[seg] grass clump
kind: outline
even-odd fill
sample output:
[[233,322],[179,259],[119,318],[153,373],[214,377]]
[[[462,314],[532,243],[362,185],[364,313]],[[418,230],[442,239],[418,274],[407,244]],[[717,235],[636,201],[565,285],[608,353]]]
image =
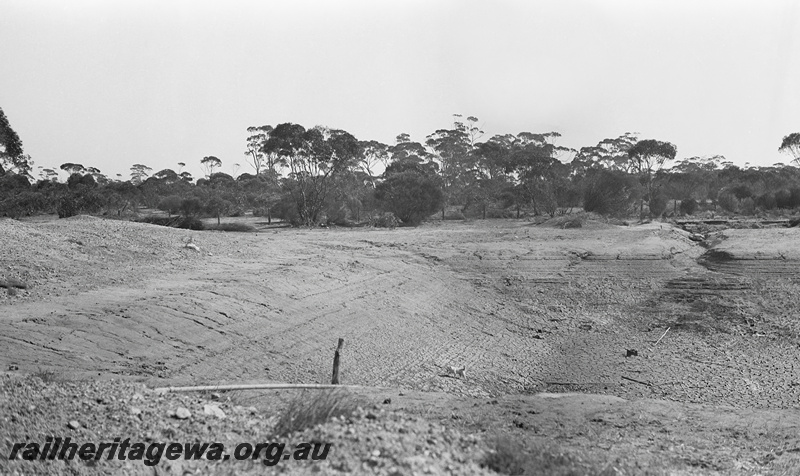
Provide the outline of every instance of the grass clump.
[[542,447],[536,447],[529,450],[515,438],[508,436],[498,436],[490,445],[490,450],[482,461],[482,466],[502,474],[513,476],[529,475],[575,476],[581,476],[598,473],[588,471],[570,456],[558,451]]
[[507,435],[499,435],[489,444],[490,450],[481,461],[481,466],[501,474],[513,476],[625,476],[629,475],[646,476],[662,476],[666,474],[659,463],[652,464],[656,467],[643,467],[616,460],[609,464],[594,460],[589,456],[585,462],[575,455],[567,453],[551,444],[543,444],[537,443],[528,448],[520,442],[518,438]]
[[221,223],[223,224],[211,225],[206,225],[205,228],[207,230],[211,230],[229,232],[255,232],[256,228],[250,225],[243,223]]
[[31,375],[40,379],[44,383],[50,383],[58,381],[58,375],[55,371],[49,370],[45,370],[39,367],[37,371]]
[[273,431],[274,435],[282,437],[294,432],[298,432],[324,423],[334,417],[350,417],[357,407],[356,402],[347,391],[338,389],[316,391],[310,396],[304,391],[291,401],[281,415]]

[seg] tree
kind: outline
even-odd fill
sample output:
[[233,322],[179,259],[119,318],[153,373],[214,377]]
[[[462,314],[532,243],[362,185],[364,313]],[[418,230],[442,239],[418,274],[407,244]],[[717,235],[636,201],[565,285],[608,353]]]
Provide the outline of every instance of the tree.
[[584,175],[587,169],[598,168],[604,168],[610,170],[620,170],[628,173],[631,164],[628,152],[638,141],[636,133],[627,132],[622,135],[614,139],[608,138],[601,141],[595,146],[581,148],[573,159],[572,166],[578,175]]
[[800,167],[800,133],[791,133],[783,138],[779,151],[790,154],[794,158],[793,162],[797,163]]
[[297,216],[300,222],[306,225],[312,225],[317,223],[327,198],[331,184],[336,175],[347,170],[357,159],[360,153],[358,141],[350,134],[342,130],[334,130],[319,126],[306,130],[301,124],[283,123],[275,127],[263,148],[265,153],[274,153],[286,162],[290,173],[284,182],[284,188],[292,198],[296,206]]
[[221,222],[221,215],[227,215],[234,206],[230,201],[226,200],[215,194],[211,196],[204,206],[205,211],[209,214],[216,217],[218,221],[218,226]]
[[159,210],[166,211],[169,217],[174,213],[176,213],[180,211],[183,199],[177,195],[169,195],[171,196],[164,197],[159,203],[157,207]]
[[214,168],[219,168],[222,164],[221,160],[214,156],[207,156],[201,159],[201,163],[204,167],[206,171],[206,175],[207,177],[213,174]]
[[32,166],[32,162],[29,157],[23,153],[23,147],[22,142],[17,134],[12,128],[2,108],[0,108],[0,176],[7,171],[13,171],[18,174],[28,176]]
[[444,197],[441,186],[441,179],[437,174],[437,165],[430,162],[426,164],[412,159],[407,159],[391,163],[384,174],[385,179],[375,188],[375,196],[385,209],[392,212],[405,224],[417,225],[426,217],[437,211],[443,205]]
[[361,152],[359,159],[359,167],[369,178],[370,184],[374,189],[377,168],[382,165],[384,169],[388,166],[390,159],[389,146],[377,141],[360,141],[359,145]]
[[[628,150],[628,156],[630,160],[630,170],[639,175],[641,183],[645,188],[648,202],[654,198],[654,182],[656,174],[662,168],[664,163],[675,158],[678,149],[672,143],[649,139],[647,140],[641,140]],[[640,214],[643,210],[643,204],[645,197],[640,200]]]
[[594,212],[604,215],[625,215],[638,194],[636,189],[638,185],[634,177],[619,170],[591,169],[587,175],[583,190],[584,204],[584,210],[588,212]]
[[131,181],[134,185],[138,185],[142,183],[149,175],[152,170],[152,168],[142,164],[135,164],[130,168],[131,174]]
[[266,125],[257,127],[253,126],[247,128],[249,135],[247,139],[247,149],[244,154],[249,157],[250,164],[255,170],[255,174],[259,175],[265,166],[266,156],[265,152],[262,150],[264,145],[268,139],[273,127],[269,125]]

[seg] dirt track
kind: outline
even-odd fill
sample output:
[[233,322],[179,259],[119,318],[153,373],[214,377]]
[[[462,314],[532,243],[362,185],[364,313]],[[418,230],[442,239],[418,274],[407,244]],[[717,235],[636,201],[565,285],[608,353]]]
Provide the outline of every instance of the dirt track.
[[[798,260],[798,230],[731,231],[717,237],[715,246],[728,254],[702,266],[695,261],[706,251],[670,225],[616,227],[600,224],[565,230],[519,221],[431,224],[418,229],[376,230],[266,230],[253,235],[194,232],[82,217],[50,223],[0,222],[5,273],[29,282],[30,289],[0,301],[4,329],[0,357],[3,369],[19,367],[20,371],[55,370],[61,374],[142,377],[155,384],[233,383],[254,381],[323,382],[329,379],[331,353],[338,337],[346,338],[343,382],[480,396],[537,391],[576,391],[750,407],[788,408],[800,405],[800,380],[797,376]],[[444,377],[445,365],[467,366],[467,380]],[[749,259],[753,236],[770,245],[755,260]],[[182,248],[189,235],[202,251]],[[625,358],[625,349],[637,349],[638,356]],[[657,346],[653,345],[668,327],[672,328]]]

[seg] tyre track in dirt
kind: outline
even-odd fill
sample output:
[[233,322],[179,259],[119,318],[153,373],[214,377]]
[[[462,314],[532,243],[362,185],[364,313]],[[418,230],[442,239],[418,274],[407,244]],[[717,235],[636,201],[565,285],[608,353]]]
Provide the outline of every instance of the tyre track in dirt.
[[[4,320],[6,331],[0,339],[6,349],[3,360],[28,372],[41,368],[75,376],[112,375],[161,378],[173,383],[256,381],[323,382],[328,379],[332,348],[338,336],[346,339],[343,380],[351,384],[388,385],[486,395],[522,386],[518,364],[497,352],[501,347],[516,356],[537,345],[499,328],[502,321],[492,318],[504,311],[494,308],[495,297],[454,276],[452,272],[410,252],[334,243],[337,235],[286,234],[260,243],[254,239],[249,245],[265,250],[277,247],[282,251],[258,260],[211,257],[189,272],[173,273],[168,279],[154,277],[125,288],[110,286],[70,296],[57,296],[46,300],[6,306],[12,317]],[[470,378],[464,381],[442,377],[443,365],[468,366]]]

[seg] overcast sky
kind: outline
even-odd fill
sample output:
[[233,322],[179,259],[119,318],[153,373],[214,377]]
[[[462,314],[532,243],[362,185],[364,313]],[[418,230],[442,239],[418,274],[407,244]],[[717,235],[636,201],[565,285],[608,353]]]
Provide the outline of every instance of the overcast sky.
[[560,145],[578,148],[630,131],[676,144],[679,158],[720,154],[738,164],[769,165],[790,160],[776,151],[783,136],[800,130],[800,0],[740,1],[587,1],[246,1],[79,1],[0,0],[0,104],[37,166],[54,167],[69,161],[93,166],[112,177],[121,172],[127,180],[131,164],[142,163],[157,171],[184,162],[196,177],[203,175],[199,162],[207,154],[219,157],[227,174],[237,162],[241,172],[252,172],[244,155],[247,126],[287,122],[344,129],[358,137],[393,144],[395,136],[404,131],[420,142],[436,129],[452,127],[452,113],[477,116],[488,138],[494,134],[556,131],[562,134]]

